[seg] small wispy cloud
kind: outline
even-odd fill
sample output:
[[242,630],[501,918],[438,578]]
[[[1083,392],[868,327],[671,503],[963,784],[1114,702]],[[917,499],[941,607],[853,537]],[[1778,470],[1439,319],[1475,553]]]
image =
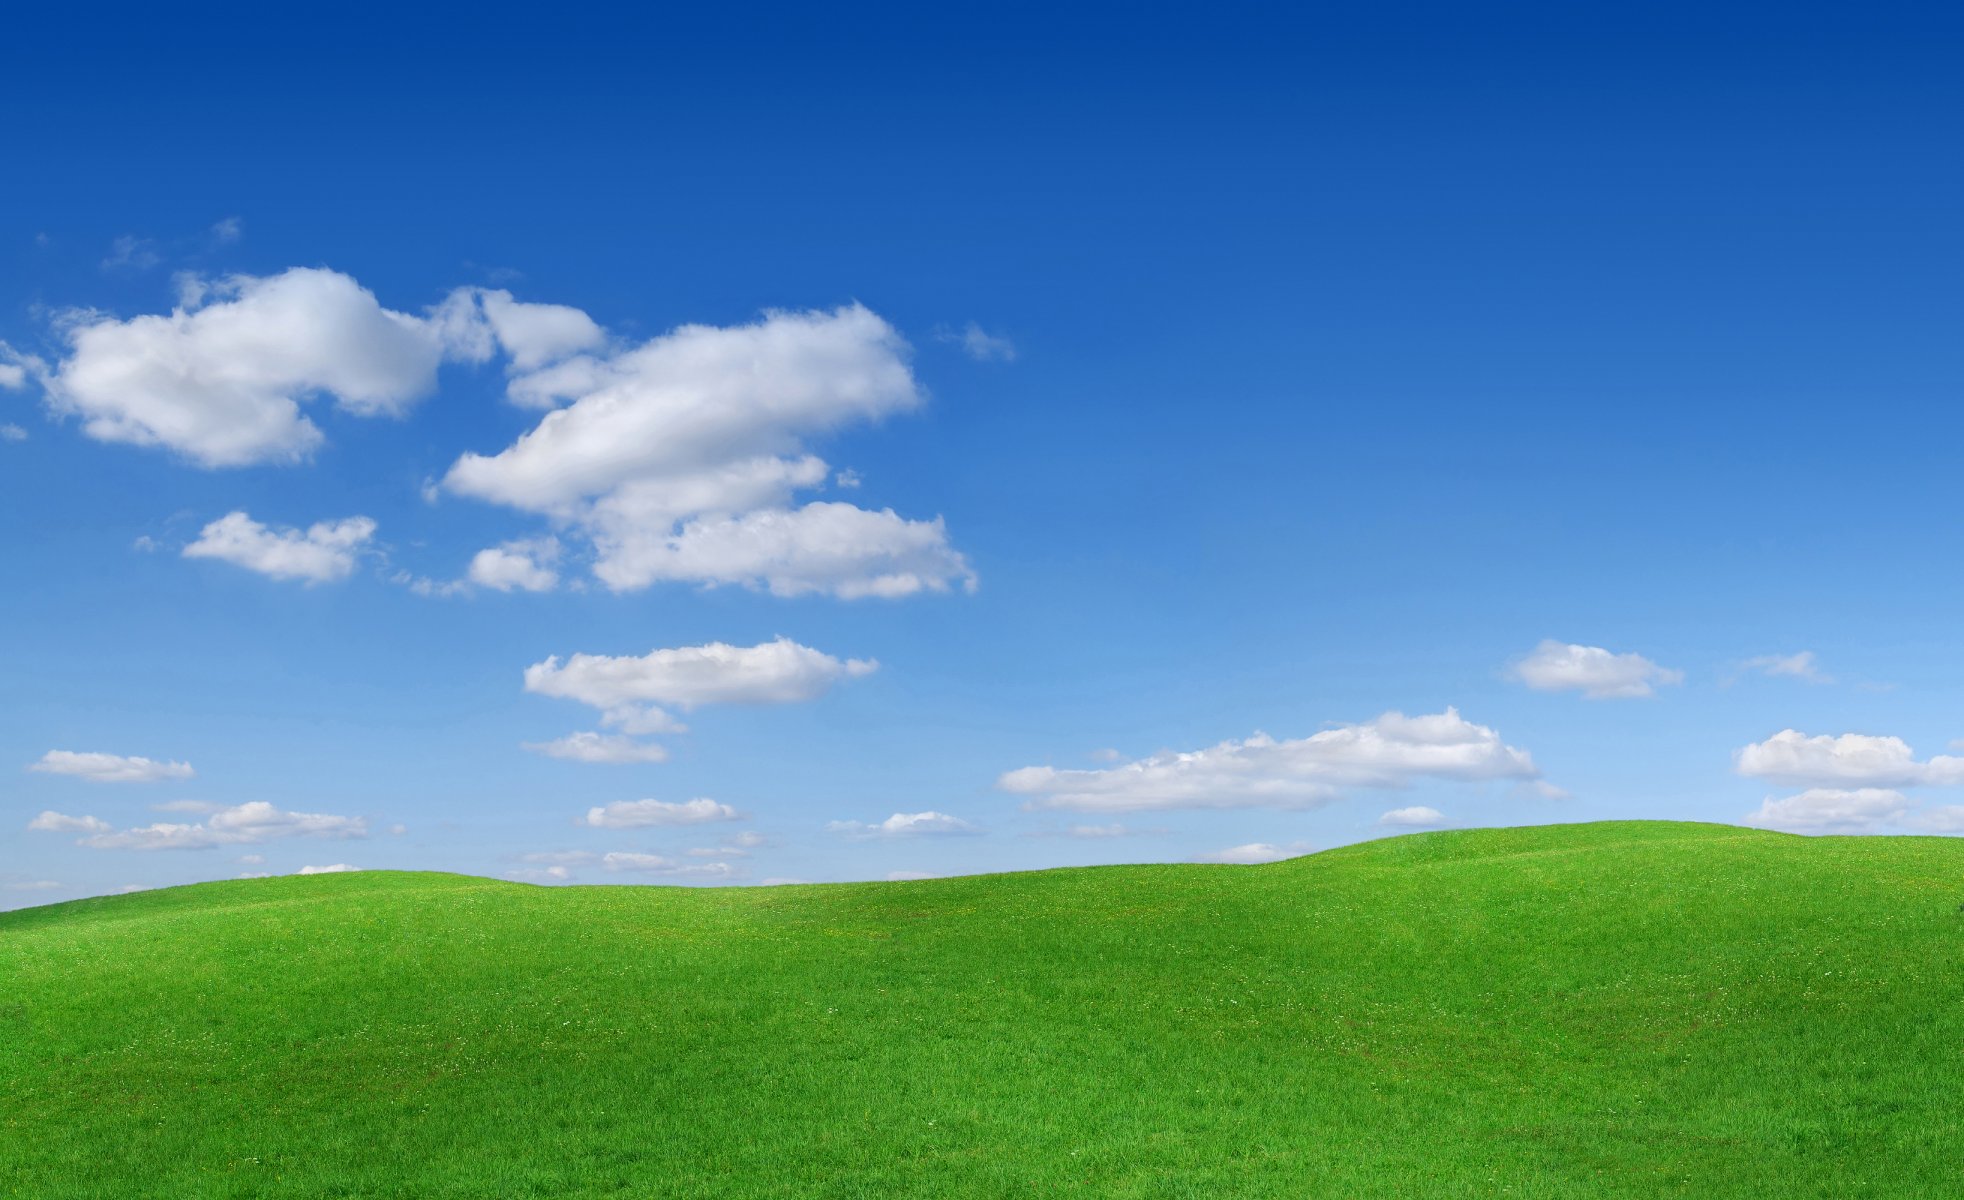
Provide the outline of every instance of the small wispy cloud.
[[1801,651],[1790,655],[1763,655],[1743,660],[1731,677],[1724,681],[1729,685],[1745,674],[1755,674],[1771,678],[1788,678],[1816,684],[1833,683],[1833,678],[1820,670],[1814,651]]
[[153,268],[160,264],[162,259],[155,242],[147,238],[125,235],[117,238],[112,242],[110,251],[100,264],[103,271],[141,271]]
[[979,362],[1013,362],[1017,357],[1017,348],[1009,338],[987,332],[976,322],[970,321],[960,331],[945,328],[937,329],[934,335],[937,341],[958,346],[970,358]]

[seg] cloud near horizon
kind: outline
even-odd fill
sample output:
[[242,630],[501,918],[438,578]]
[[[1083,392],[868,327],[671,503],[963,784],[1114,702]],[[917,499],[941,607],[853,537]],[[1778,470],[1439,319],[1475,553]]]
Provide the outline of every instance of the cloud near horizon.
[[343,839],[367,837],[367,826],[365,818],[282,811],[268,802],[256,801],[214,811],[202,823],[161,823],[120,830],[93,816],[76,817],[49,811],[42,813],[27,826],[31,831],[84,834],[76,844],[95,849],[128,849],[141,850],[204,849],[218,846],[256,843],[284,837]]
[[983,830],[970,822],[935,810],[914,813],[895,813],[884,821],[871,824],[857,821],[831,821],[825,827],[826,832],[869,838],[903,838],[929,836],[966,836],[982,834]]
[[1936,756],[1926,761],[1917,760],[1912,749],[1901,737],[1854,734],[1810,736],[1789,727],[1760,742],[1747,745],[1735,753],[1735,769],[1739,775],[1809,788],[1883,789],[1926,785],[1939,786],[1964,784],[1964,757]]
[[1193,862],[1239,865],[1258,865],[1282,861],[1314,852],[1314,847],[1306,842],[1297,842],[1284,845],[1261,843],[1250,843],[1214,852],[1201,854],[1194,857]]
[[1505,744],[1493,729],[1466,721],[1451,707],[1440,713],[1410,717],[1393,710],[1365,723],[1339,726],[1301,739],[1280,741],[1262,733],[1191,752],[1166,752],[1107,768],[1086,770],[1028,767],[1004,773],[997,782],[1002,790],[1030,797],[1025,808],[1110,812],[1189,808],[1312,807],[1333,801],[1346,789],[1396,789],[1423,778],[1460,781],[1537,780],[1541,775],[1528,752]]
[[743,820],[742,814],[732,807],[707,798],[698,797],[685,802],[667,802],[651,799],[615,802],[590,808],[580,823],[591,827],[620,829],[736,821]]

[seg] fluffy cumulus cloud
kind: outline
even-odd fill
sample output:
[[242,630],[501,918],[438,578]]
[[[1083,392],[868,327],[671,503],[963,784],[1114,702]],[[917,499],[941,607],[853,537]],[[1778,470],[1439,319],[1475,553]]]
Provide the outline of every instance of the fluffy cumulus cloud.
[[938,521],[918,521],[838,503],[793,504],[796,492],[821,486],[831,472],[804,444],[838,428],[917,408],[923,400],[907,362],[907,345],[884,319],[856,304],[828,312],[772,312],[756,323],[734,327],[686,326],[638,345],[578,354],[527,370],[514,350],[508,394],[520,405],[549,409],[534,428],[497,454],[465,454],[443,481],[451,492],[550,516],[593,540],[596,576],[611,589],[634,590],[662,581],[741,585],[791,595],[818,591],[845,597],[892,596],[973,586],[974,576]]
[[929,836],[956,836],[980,834],[982,830],[969,822],[942,812],[927,811],[914,813],[896,813],[883,821],[871,824],[857,821],[834,821],[825,826],[828,832],[864,837],[899,838]]
[[162,850],[167,849],[203,849],[218,846],[256,843],[286,837],[341,839],[366,837],[367,827],[364,818],[282,811],[268,802],[259,801],[216,810],[200,823],[163,823],[118,830],[92,816],[74,817],[46,811],[29,824],[30,829],[47,832],[84,834],[76,844],[98,849]]
[[719,642],[698,646],[654,650],[643,656],[612,656],[577,653],[562,662],[556,655],[526,668],[524,678],[527,692],[578,701],[601,711],[603,723],[626,733],[674,732],[683,729],[660,705],[686,709],[713,704],[782,704],[809,701],[825,693],[839,680],[868,675],[878,668],[873,660],[841,659],[781,637],[773,641],[743,648]]
[[[513,373],[531,372],[570,355],[599,348],[607,341],[604,331],[584,311],[565,305],[517,302],[507,290],[481,290],[475,295],[490,332],[509,357],[509,367]],[[480,356],[488,348],[479,346]]]
[[730,806],[705,798],[696,798],[685,802],[667,802],[651,799],[616,802],[590,808],[581,823],[591,827],[617,829],[699,824],[742,820],[742,814]]
[[1636,653],[1619,654],[1603,648],[1544,640],[1529,654],[1509,666],[1507,676],[1537,691],[1576,691],[1591,699],[1648,697],[1654,694],[1655,686],[1682,683],[1684,672],[1663,667]]
[[1438,826],[1444,823],[1446,817],[1438,809],[1426,806],[1411,806],[1387,811],[1380,816],[1379,823],[1386,826],[1397,827],[1422,828]]
[[1440,713],[1412,717],[1392,711],[1366,723],[1338,726],[1301,739],[1278,740],[1263,733],[1190,752],[1167,752],[1106,768],[1086,770],[1028,767],[1006,773],[997,782],[1003,790],[1030,797],[1026,807],[1118,812],[1137,810],[1263,806],[1304,807],[1329,802],[1349,788],[1396,788],[1421,779],[1468,781],[1539,779],[1539,771],[1526,751],[1505,744],[1493,729],[1466,721],[1454,708]]
[[396,415],[432,390],[447,344],[442,322],[386,309],[352,278],[331,270],[298,268],[270,277],[235,276],[181,288],[181,305],[168,315],[142,315],[122,321],[92,313],[70,315],[61,326],[69,350],[46,382],[55,411],[80,417],[85,433],[98,440],[167,448],[207,468],[304,459],[324,441],[321,429],[303,412],[303,403],[316,396],[331,397],[343,411],[358,416]]
[[360,872],[362,868],[344,863],[325,865],[304,865],[295,873],[302,876]]
[[1735,753],[1736,769],[1741,775],[1809,788],[1885,789],[1921,785],[1951,785],[1964,783],[1964,758],[1944,755],[1917,761],[1911,748],[1901,737],[1854,734],[1812,736],[1788,728],[1759,743],[1750,744]]
[[1913,806],[1901,792],[1885,788],[1812,788],[1798,794],[1782,798],[1767,797],[1757,811],[1745,818],[1747,824],[1794,833],[1869,833],[1883,826],[1901,824]]
[[499,546],[479,551],[472,559],[466,576],[470,583],[502,592],[517,590],[546,593],[557,586],[560,577],[554,567],[561,555],[562,547],[557,538],[549,537],[508,541]]
[[231,563],[278,580],[300,580],[310,585],[344,579],[354,570],[357,555],[373,537],[377,524],[365,515],[316,523],[304,531],[294,528],[272,528],[255,521],[244,511],[235,511],[204,526],[199,538],[185,547],[182,553],[187,558],[208,558]]
[[445,360],[484,361],[502,350],[513,372],[539,371],[558,358],[599,347],[605,336],[586,314],[564,306],[518,302],[508,292],[462,287],[419,314],[390,310],[349,275],[322,268],[296,268],[267,277],[179,278],[177,306],[171,312],[119,319],[92,311],[67,313],[57,324],[67,352],[53,368],[39,374],[55,412],[80,418],[85,434],[98,440],[164,448],[207,468],[297,461],[309,457],[326,439],[307,408],[323,398],[355,417],[399,416],[435,389],[438,369]]
[[1255,865],[1280,861],[1310,853],[1313,848],[1307,843],[1298,842],[1285,845],[1278,845],[1266,843],[1250,843],[1196,856],[1194,862],[1246,865]]
[[659,744],[640,742],[628,736],[581,730],[547,742],[523,743],[521,748],[549,757],[576,762],[619,765],[663,762],[668,758],[668,751]]
[[27,768],[33,771],[74,777],[93,782],[149,782],[191,778],[196,774],[190,764],[177,761],[160,761],[138,756],[125,756],[105,753],[50,750]]

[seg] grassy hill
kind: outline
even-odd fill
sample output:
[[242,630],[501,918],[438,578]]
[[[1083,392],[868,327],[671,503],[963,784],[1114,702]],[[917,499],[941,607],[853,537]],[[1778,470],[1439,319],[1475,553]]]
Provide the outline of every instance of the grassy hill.
[[1274,865],[1095,868],[918,882],[749,889],[543,888],[444,875],[383,872],[219,883],[0,914],[0,1196],[1328,1197],[1958,1197],[1964,1177],[1964,839],[1814,839],[1680,823],[1609,823],[1404,836]]

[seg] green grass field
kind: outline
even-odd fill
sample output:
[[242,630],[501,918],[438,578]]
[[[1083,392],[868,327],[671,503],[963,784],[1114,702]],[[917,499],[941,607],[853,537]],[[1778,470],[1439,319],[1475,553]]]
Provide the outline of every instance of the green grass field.
[[439,874],[371,873],[217,883],[0,914],[0,1195],[130,1197],[851,1197],[1068,1195],[1134,1197],[1961,1197],[1964,1175],[1964,839],[1798,837],[1675,822],[1600,824],[1409,835],[1267,866],[1121,866],[917,882],[746,889],[544,888]]

